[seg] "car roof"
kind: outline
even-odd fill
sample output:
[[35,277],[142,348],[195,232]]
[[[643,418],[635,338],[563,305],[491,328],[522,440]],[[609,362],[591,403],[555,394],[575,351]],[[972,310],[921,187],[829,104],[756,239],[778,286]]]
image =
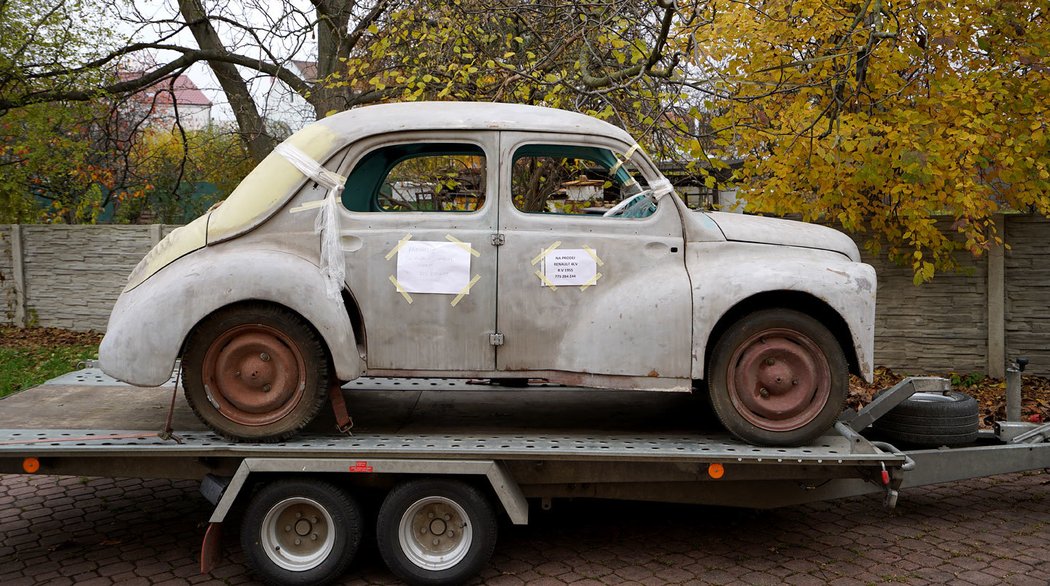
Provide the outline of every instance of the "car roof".
[[593,117],[567,110],[515,104],[480,102],[403,102],[360,107],[324,118],[317,123],[325,126],[349,142],[372,135],[393,132],[432,130],[500,130],[546,132],[569,134],[596,134],[620,139],[629,144],[634,144],[634,139],[622,129]]

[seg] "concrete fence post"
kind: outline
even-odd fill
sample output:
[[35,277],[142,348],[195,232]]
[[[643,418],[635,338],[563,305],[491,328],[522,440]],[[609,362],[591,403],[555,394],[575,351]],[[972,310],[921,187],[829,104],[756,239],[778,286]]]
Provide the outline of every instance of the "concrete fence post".
[[11,229],[11,249],[15,295],[14,322],[16,326],[23,327],[27,326],[26,311],[26,286],[24,270],[24,261],[22,229],[20,224],[12,224]]
[[1002,238],[1003,244],[991,247],[987,257],[987,306],[988,310],[987,321],[987,375],[994,378],[1002,379],[1006,376],[1005,317],[1006,312],[1005,277],[1005,244],[1007,236],[1003,214],[996,214],[995,219],[996,233]]

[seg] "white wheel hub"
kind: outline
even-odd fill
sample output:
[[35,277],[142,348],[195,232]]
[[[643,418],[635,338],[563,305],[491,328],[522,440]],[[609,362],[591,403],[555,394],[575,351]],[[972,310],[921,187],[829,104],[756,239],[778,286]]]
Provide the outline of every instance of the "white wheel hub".
[[306,571],[317,567],[326,560],[334,549],[335,531],[332,518],[326,509],[314,500],[303,497],[294,497],[280,501],[269,510],[264,518],[261,530],[261,545],[269,559],[280,568],[291,571]]
[[430,496],[417,501],[407,508],[399,523],[398,534],[401,549],[410,562],[421,568],[432,571],[439,571],[454,567],[468,554],[473,538],[473,533],[465,510],[453,500],[438,496]]

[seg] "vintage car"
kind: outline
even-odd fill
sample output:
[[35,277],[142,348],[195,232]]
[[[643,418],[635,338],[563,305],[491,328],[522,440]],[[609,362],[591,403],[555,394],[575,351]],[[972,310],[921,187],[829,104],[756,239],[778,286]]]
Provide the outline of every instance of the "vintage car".
[[412,103],[365,107],[327,117],[294,134],[252,171],[223,204],[165,237],[135,268],[113,310],[99,354],[103,371],[133,385],[154,386],[167,381],[180,355],[186,399],[202,420],[219,434],[236,440],[274,441],[293,436],[317,415],[329,398],[329,387],[363,376],[540,379],[573,386],[705,393],[726,430],[749,443],[797,446],[832,428],[845,403],[850,372],[871,380],[876,277],[848,236],[826,227],[777,219],[690,210],[653,163],[625,131],[592,117],[561,110],[492,103]]

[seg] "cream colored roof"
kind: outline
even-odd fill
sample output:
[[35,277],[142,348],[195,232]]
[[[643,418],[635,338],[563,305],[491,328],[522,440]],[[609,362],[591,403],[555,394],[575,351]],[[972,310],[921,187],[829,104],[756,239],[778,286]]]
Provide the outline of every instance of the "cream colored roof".
[[474,130],[499,130],[553,132],[567,134],[596,134],[618,138],[630,144],[635,142],[625,131],[608,123],[589,116],[564,110],[513,104],[478,102],[405,102],[361,107],[327,117],[316,123],[328,127],[349,142],[374,134],[403,131],[451,129]]

